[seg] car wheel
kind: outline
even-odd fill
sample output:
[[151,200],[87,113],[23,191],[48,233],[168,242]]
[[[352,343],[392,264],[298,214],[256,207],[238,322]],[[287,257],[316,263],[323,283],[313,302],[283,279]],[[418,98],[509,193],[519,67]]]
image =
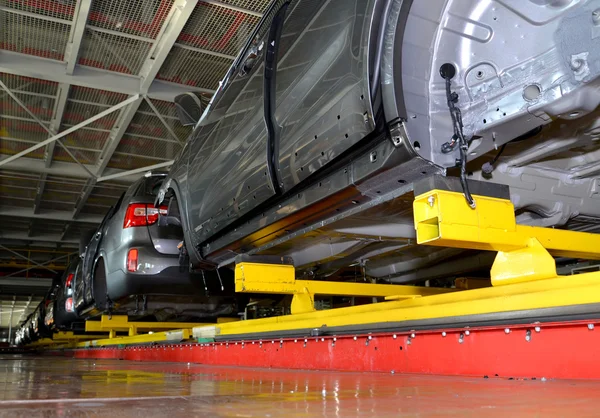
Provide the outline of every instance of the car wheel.
[[93,280],[92,287],[93,285],[93,296],[95,305],[98,310],[103,311],[108,309],[107,302],[108,300],[107,295],[106,272],[103,259],[99,259],[97,263],[94,271]]

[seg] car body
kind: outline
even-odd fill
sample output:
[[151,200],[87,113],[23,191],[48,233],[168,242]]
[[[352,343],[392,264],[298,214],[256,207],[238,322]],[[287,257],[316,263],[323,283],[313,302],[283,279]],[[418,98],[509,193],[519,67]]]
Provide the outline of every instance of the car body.
[[[596,202],[600,185],[599,105],[600,55],[595,39],[593,12],[600,4],[597,0],[508,0],[503,2],[451,0],[341,0],[325,2],[274,1],[219,86],[160,190],[157,205],[177,200],[177,213],[184,227],[186,248],[195,269],[207,269],[232,265],[237,254],[273,254],[292,257],[299,275],[327,277],[348,266],[359,265],[367,276],[405,283],[491,266],[491,258],[459,250],[416,246],[412,217],[413,183],[432,175],[452,175],[458,164],[461,177],[509,185],[520,223],[591,230],[600,225],[600,206]],[[463,121],[451,118],[451,106],[458,108]],[[444,261],[444,269],[430,270]]]
[[53,330],[58,330],[63,331],[71,329],[72,324],[77,322],[79,318],[74,308],[73,297],[73,290],[74,280],[81,263],[81,259],[76,257],[67,267],[67,268],[57,281],[55,290],[51,301],[46,308],[45,322],[46,326]]
[[146,175],[130,186],[114,207],[109,210],[99,227],[90,237],[82,237],[84,242],[81,263],[74,278],[74,298],[75,308],[79,315],[96,315],[103,312],[123,312],[135,315],[143,315],[159,310],[196,313],[210,315],[211,312],[230,313],[226,308],[223,312],[216,300],[206,300],[205,289],[197,279],[190,274],[186,263],[181,264],[179,245],[183,238],[182,226],[174,225],[158,226],[159,211],[166,215],[166,207],[154,209],[153,204],[160,186],[167,174],[154,172]]

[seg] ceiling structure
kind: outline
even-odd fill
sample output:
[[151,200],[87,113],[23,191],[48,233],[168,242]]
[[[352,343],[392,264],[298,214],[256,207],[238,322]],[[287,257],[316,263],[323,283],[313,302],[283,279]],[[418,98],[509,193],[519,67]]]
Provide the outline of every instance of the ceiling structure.
[[[76,251],[81,231],[96,227],[105,213],[132,181],[148,170],[168,167],[181,149],[192,129],[178,124],[173,103],[174,96],[189,91],[201,92],[208,100],[260,18],[270,0],[1,0],[0,8],[0,329],[15,325],[35,308],[49,284],[47,269],[35,265],[48,263],[60,271],[66,264],[64,259],[53,260]],[[23,272],[23,263],[32,268]]]

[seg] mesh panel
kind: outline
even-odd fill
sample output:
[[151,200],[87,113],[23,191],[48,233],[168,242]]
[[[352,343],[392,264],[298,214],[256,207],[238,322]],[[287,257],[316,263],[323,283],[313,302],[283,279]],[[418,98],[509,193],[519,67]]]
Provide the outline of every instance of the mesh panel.
[[[44,80],[26,77],[3,73],[0,73],[0,79],[12,92],[27,92],[45,95],[56,96],[58,89],[58,83]],[[6,92],[0,90],[0,97],[8,96]]]
[[142,41],[104,33],[96,32],[90,29],[86,29],[79,56],[78,63],[81,65],[104,69],[111,71],[135,75],[139,74],[141,67],[147,56],[152,43]]
[[[158,111],[170,128],[176,135],[180,141],[184,141],[188,138],[194,127],[181,125],[177,116],[174,103],[157,100],[152,100],[153,105],[157,108]],[[151,123],[156,124],[156,123],[160,124],[160,128],[163,128],[165,136],[160,134],[159,138],[165,138],[163,139],[173,140],[173,137],[169,134],[146,101],[143,101],[140,106],[138,112],[141,117],[146,116]],[[141,133],[135,130],[131,133]],[[157,136],[155,135],[147,135],[150,136]]]
[[19,15],[8,12],[0,11],[0,19],[1,29],[0,48],[25,54],[63,61],[64,53],[69,38],[70,25],[58,23],[32,17]]
[[[0,139],[0,153],[7,155],[13,155],[25,150],[32,145],[27,143],[22,142],[4,139]],[[27,154],[26,157],[31,158],[42,159],[44,156],[44,149],[43,147]]]
[[170,52],[157,77],[167,81],[210,89],[216,89],[219,82],[232,64],[232,60],[225,58],[210,55],[195,51],[188,50],[175,46]]
[[[68,101],[63,117],[63,124],[71,125],[75,125],[84,121],[98,114],[107,108],[93,105],[76,102]],[[97,128],[108,130],[112,129],[117,118],[118,118],[119,112],[115,111],[87,125],[88,127]]]
[[81,128],[66,136],[63,140],[64,145],[80,149],[93,150],[102,150],[110,135],[110,132],[106,132],[90,130],[83,128]]
[[61,0],[57,1],[53,0],[35,1],[11,0],[3,0],[0,4],[5,5],[11,8],[50,17],[68,20],[72,20],[74,13],[77,0]]
[[0,117],[0,137],[7,138],[19,139],[34,143],[40,142],[48,138],[48,133],[36,122],[8,119]]
[[222,3],[227,4],[249,10],[256,12],[263,13],[269,4],[271,0],[221,0]]
[[35,199],[36,191],[35,184],[30,184],[26,186],[12,186],[3,182],[0,182],[0,195],[7,196],[22,199]]
[[179,43],[233,56],[237,55],[239,51],[246,41],[251,32],[258,22],[260,18],[254,16],[213,5],[204,3],[199,3],[184,28],[178,39]]
[[[99,152],[92,151],[88,150],[76,149],[72,147],[67,147],[71,153],[75,156],[80,163],[85,164],[95,164],[98,158]],[[72,157],[61,147],[57,145],[54,151],[54,161],[74,162],[73,161]]]
[[52,191],[62,191],[68,193],[81,193],[82,190],[85,184],[85,181],[81,179],[66,177],[48,176],[46,180],[45,190]]
[[[126,133],[130,133],[143,135],[160,138],[168,138],[169,134],[159,119],[152,114],[138,111],[132,120],[126,132]],[[167,123],[172,120],[166,120]]]
[[[15,95],[39,120],[49,122],[52,118],[54,104],[54,100],[43,96],[35,96],[27,94],[15,93]],[[9,96],[5,95],[0,101],[0,114],[11,117],[17,117],[34,120],[26,111],[22,106]]]
[[114,199],[118,199],[121,195],[130,185],[113,184],[108,182],[102,182],[97,186],[93,188],[92,194],[99,197],[104,197]]
[[[71,211],[74,209],[74,205],[71,203],[62,201],[62,199],[54,200],[46,200],[42,199],[40,203],[40,209],[45,210]],[[62,228],[54,232],[58,233],[62,232]]]
[[107,166],[111,168],[115,168],[127,170],[141,168],[149,166],[157,163],[158,161],[156,159],[146,158],[135,156],[131,156],[119,153],[115,153],[111,159]]
[[12,197],[2,197],[2,201],[3,205],[9,206],[20,207],[26,207],[30,208],[33,204],[33,200],[25,200],[19,199]]
[[69,100],[75,100],[100,104],[108,106],[113,106],[127,99],[128,95],[119,93],[89,88],[86,87],[72,86],[70,90]]
[[173,0],[130,0],[126,1],[112,0],[95,0],[92,4],[88,22],[92,25],[111,30],[156,39],[157,36],[173,4]]
[[107,211],[108,207],[102,206],[96,206],[87,204],[82,208],[81,213],[90,214],[101,215],[105,215]]
[[116,150],[117,153],[131,154],[141,157],[151,157],[158,160],[167,160],[174,159],[182,148],[179,144],[172,142],[167,142],[159,140],[142,138],[136,137],[124,136],[120,142]]
[[60,190],[51,190],[45,187],[42,197],[42,201],[63,201],[64,203],[69,205],[72,210],[79,195],[78,193],[68,193],[64,191]]

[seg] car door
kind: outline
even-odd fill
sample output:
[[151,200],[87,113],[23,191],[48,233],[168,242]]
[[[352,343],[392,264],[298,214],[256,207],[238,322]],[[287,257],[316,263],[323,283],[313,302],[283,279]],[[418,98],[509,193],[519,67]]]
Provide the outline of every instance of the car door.
[[268,161],[268,141],[269,135],[265,121],[264,84],[265,55],[269,51],[268,40],[271,35],[270,25],[285,1],[276,1],[271,5],[226,78],[222,91],[216,92],[210,111],[200,124],[191,137],[186,191],[190,194],[185,198],[189,204],[187,210],[194,244],[200,243],[268,200],[278,192],[279,185]]
[[281,36],[275,81],[274,118],[279,130],[279,165],[284,189],[289,190],[308,177],[330,163],[368,135],[374,128],[372,112],[369,98],[367,49],[368,30],[373,6],[371,0],[348,0],[312,1],[292,0],[289,5]]
[[[114,206],[109,209],[101,223],[88,244],[82,261],[82,269],[81,281],[76,288],[76,301],[83,302],[83,305],[87,307],[93,303],[92,284],[93,272],[94,264],[99,246],[107,227],[107,224],[114,212]],[[78,304],[78,309],[82,308]]]

